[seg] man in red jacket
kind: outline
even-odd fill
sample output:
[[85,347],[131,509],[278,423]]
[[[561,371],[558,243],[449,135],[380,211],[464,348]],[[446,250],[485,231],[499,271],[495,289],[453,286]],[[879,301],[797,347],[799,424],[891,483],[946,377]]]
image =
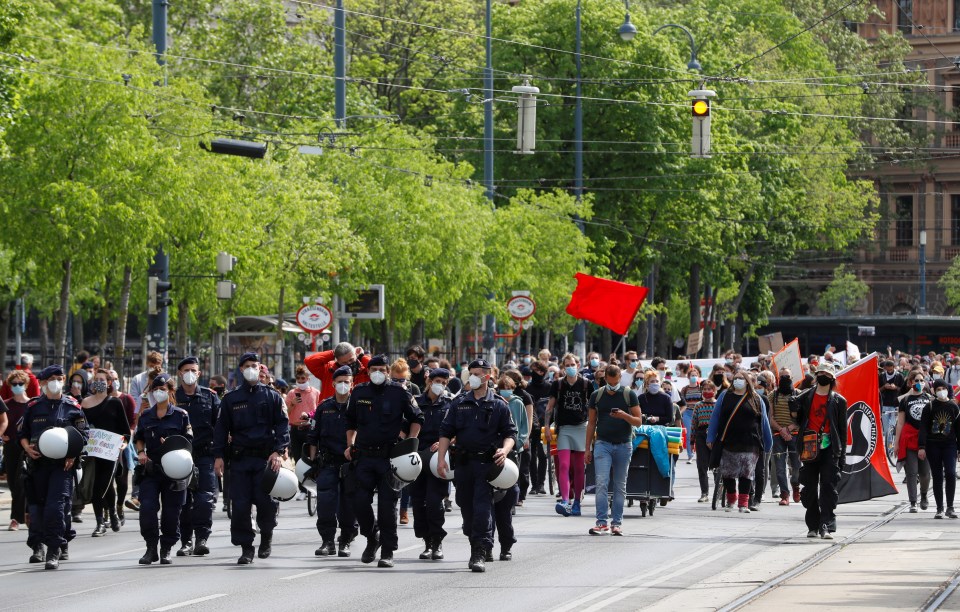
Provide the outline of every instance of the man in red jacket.
[[[40,396],[40,389],[38,380],[31,369],[33,362],[33,356],[28,353],[22,353],[20,357],[20,365],[16,366],[15,370],[25,370],[29,378],[25,392],[28,398],[32,398]],[[13,394],[9,385],[4,381],[0,389],[0,399],[4,400],[8,400],[12,398]]]
[[333,381],[333,372],[342,365],[349,365],[353,371],[353,386],[370,381],[366,366],[371,357],[366,355],[361,347],[354,348],[352,344],[345,342],[341,342],[334,349],[313,354],[305,359],[304,364],[321,383],[320,394],[320,401],[333,396],[335,392]]

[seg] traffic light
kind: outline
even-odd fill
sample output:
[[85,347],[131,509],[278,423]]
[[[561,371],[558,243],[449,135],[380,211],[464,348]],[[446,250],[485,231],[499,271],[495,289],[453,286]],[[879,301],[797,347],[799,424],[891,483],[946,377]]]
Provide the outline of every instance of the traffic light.
[[717,92],[711,90],[694,90],[687,93],[692,99],[692,137],[691,156],[695,158],[711,158],[711,105],[710,98],[715,97]]
[[158,315],[162,309],[172,305],[172,300],[167,296],[167,292],[173,287],[170,282],[161,280],[156,276],[150,276],[148,279],[148,315]]

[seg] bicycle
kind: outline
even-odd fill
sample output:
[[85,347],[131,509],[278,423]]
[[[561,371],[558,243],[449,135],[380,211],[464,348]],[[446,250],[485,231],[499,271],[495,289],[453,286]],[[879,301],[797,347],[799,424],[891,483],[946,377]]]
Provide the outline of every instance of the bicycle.
[[717,468],[713,468],[714,480],[714,486],[711,505],[712,510],[717,510],[718,504],[721,508],[726,507],[726,500],[723,480],[720,474],[720,470]]

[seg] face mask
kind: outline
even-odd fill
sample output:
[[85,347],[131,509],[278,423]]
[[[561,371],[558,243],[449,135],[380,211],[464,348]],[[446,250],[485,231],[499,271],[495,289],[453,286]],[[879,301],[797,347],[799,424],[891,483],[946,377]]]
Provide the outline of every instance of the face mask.
[[433,383],[430,388],[432,393],[436,396],[441,396],[445,388],[444,384],[437,383]]
[[711,399],[715,396],[715,392],[713,391],[704,391],[702,394],[703,399],[707,399],[707,400]]
[[630,363],[630,367],[631,369],[635,369],[637,368],[639,364],[638,361],[631,361]]
[[508,399],[512,398],[513,394],[513,390],[505,389],[501,390],[500,389],[500,393],[503,398]]
[[611,392],[615,392],[621,388],[621,384],[619,383],[612,385],[608,383],[606,386],[606,389]]
[[574,377],[576,376],[578,372],[576,367],[574,366],[569,366],[565,368],[565,374],[569,377]]
[[305,382],[303,383],[297,383],[296,385],[297,389],[302,390],[306,390],[310,387],[309,383]]
[[75,381],[71,383],[71,387],[76,391],[78,391],[82,390],[82,383],[78,381]]
[[385,373],[380,371],[375,371],[370,373],[370,380],[372,384],[377,385],[381,385],[385,382],[387,377]]
[[119,391],[120,389],[120,381],[118,380],[113,380],[111,384],[112,387],[114,391]]
[[471,389],[475,390],[480,389],[483,385],[483,379],[475,374],[471,374],[468,379],[468,383]]
[[779,382],[779,387],[782,389],[788,389],[792,388],[792,380],[790,377],[782,376]]
[[745,389],[746,385],[746,381],[743,379],[735,379],[733,382],[733,387],[737,390],[741,390]]
[[58,380],[51,380],[47,382],[47,388],[50,393],[55,395],[61,393],[63,386],[63,382]]
[[98,380],[94,380],[90,385],[90,389],[93,394],[105,393],[107,389],[107,385],[106,381]]
[[346,382],[339,382],[335,384],[336,392],[341,395],[347,395],[350,390],[350,383]]
[[254,383],[258,381],[260,373],[259,367],[253,366],[255,367],[249,367],[243,370],[243,376],[246,381],[250,383]]
[[658,394],[661,390],[661,385],[656,382],[652,382],[647,387],[647,392],[651,394]]
[[698,381],[698,380],[697,376],[690,376],[689,380],[691,385],[696,385]]
[[599,366],[599,360],[597,359],[591,359],[590,362],[590,366],[595,368]]
[[197,382],[198,378],[198,373],[191,371],[186,371],[182,376],[183,383],[189,386],[193,385]]
[[922,391],[923,387],[923,383],[917,382],[913,384],[913,389],[918,392]]
[[718,386],[722,385],[722,384],[724,380],[724,375],[720,374],[719,374],[712,376],[712,381]]
[[25,391],[25,386],[23,385],[12,385],[11,389],[14,395],[19,395],[24,393]]
[[733,364],[733,360],[731,359],[725,359],[725,364],[727,365],[731,365]]
[[833,379],[831,376],[823,374],[817,376],[816,380],[817,380],[818,385],[823,386],[829,386]]
[[408,360],[408,365],[411,370],[416,369],[420,364],[419,360],[415,359],[412,359]]
[[936,394],[938,399],[942,401],[946,401],[948,398],[948,393],[946,389],[938,389]]
[[162,388],[157,390],[153,391],[153,397],[156,403],[159,404],[167,401],[168,397],[168,392]]
[[523,363],[526,364],[530,364],[532,360],[528,357],[526,357],[523,359]]
[[548,372],[545,378],[546,382],[552,382],[554,379],[554,374],[551,370],[551,372]]

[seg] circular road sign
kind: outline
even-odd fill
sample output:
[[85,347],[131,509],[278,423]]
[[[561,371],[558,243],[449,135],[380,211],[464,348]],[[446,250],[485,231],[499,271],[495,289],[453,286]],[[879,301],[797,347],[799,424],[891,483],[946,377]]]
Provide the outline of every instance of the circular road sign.
[[310,333],[319,333],[326,329],[331,325],[333,318],[331,311],[326,306],[319,304],[308,304],[301,307],[297,312],[296,319],[301,328]]
[[524,296],[514,296],[508,301],[507,306],[508,311],[513,318],[522,321],[531,317],[534,313],[536,309],[536,304],[530,297]]

